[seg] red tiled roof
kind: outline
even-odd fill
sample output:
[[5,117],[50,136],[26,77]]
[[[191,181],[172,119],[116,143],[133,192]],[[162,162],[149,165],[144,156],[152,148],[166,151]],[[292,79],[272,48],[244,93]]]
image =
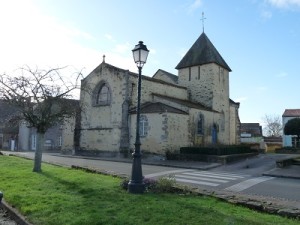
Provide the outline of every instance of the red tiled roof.
[[285,117],[299,117],[300,115],[300,109],[285,109],[285,110],[282,116]]

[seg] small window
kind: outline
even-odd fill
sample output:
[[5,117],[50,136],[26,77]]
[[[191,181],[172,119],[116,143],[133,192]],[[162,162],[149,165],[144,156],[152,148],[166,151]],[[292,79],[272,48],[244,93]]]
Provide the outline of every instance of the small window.
[[139,124],[140,137],[144,137],[147,136],[148,128],[148,120],[146,116],[145,115],[141,115],[140,118],[140,126]]
[[197,134],[202,135],[204,134],[204,118],[203,114],[200,114],[197,122]]
[[59,136],[58,142],[58,146],[61,147],[62,145],[62,136]]

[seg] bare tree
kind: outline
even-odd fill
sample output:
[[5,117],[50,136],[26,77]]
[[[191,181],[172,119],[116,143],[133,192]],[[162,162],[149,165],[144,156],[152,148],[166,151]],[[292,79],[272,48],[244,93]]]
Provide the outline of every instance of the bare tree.
[[14,120],[26,120],[28,127],[36,128],[37,134],[37,148],[35,152],[34,165],[33,172],[41,172],[42,153],[44,145],[44,136],[46,131],[51,127],[61,122],[66,118],[75,116],[76,111],[76,107],[74,107],[74,101],[71,100],[75,89],[79,88],[79,79],[81,75],[81,72],[74,73],[75,76],[68,76],[75,79],[68,79],[61,75],[61,70],[67,68],[55,68],[47,70],[34,69],[34,70],[28,67],[24,67],[18,70],[19,74],[15,76],[4,74],[0,75],[0,93],[2,94],[1,98],[5,100],[7,103],[18,107],[20,111],[17,119],[15,116]]
[[265,115],[263,118],[263,122],[265,123],[265,127],[264,129],[266,136],[271,137],[280,137],[282,134],[283,129],[282,124],[282,119],[280,116],[276,115]]

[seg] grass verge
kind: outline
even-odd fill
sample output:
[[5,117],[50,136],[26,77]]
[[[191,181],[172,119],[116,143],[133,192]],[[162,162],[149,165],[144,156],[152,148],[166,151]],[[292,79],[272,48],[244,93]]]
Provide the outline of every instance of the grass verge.
[[142,195],[136,195],[130,194],[120,188],[121,179],[114,177],[89,173],[83,171],[60,167],[47,164],[43,164],[43,173],[32,173],[33,161],[10,156],[4,156],[0,155],[0,190],[3,191],[5,199],[8,203],[15,207],[32,223],[36,225],[63,225],[130,224],[164,224],[198,224],[245,224],[250,225],[283,224],[287,225],[292,224],[299,224],[299,221],[285,218],[278,216],[265,214],[219,201],[213,198],[190,195],[168,194],[160,194],[146,193]]

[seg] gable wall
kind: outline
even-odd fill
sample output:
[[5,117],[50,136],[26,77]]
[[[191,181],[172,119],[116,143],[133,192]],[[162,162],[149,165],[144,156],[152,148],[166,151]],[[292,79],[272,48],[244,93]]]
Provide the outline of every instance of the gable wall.
[[[84,111],[81,116],[81,142],[80,144],[82,149],[93,150],[119,151],[121,126],[122,124],[122,105],[125,99],[126,85],[126,72],[104,65],[99,67],[95,70],[82,82],[82,86],[89,87],[89,93],[85,91],[81,91],[81,101]],[[104,81],[109,85],[111,93],[111,104],[107,106],[92,106],[92,92],[96,86],[100,81]]]
[[160,69],[153,77],[153,78],[167,82],[174,84],[175,84],[177,83],[162,71]]

